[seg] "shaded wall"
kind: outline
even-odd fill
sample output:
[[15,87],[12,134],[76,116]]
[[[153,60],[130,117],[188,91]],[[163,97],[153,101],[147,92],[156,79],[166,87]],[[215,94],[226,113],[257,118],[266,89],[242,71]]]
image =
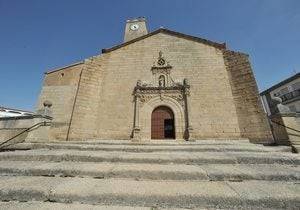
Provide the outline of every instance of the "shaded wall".
[[224,53],[224,57],[230,80],[235,103],[240,129],[242,137],[248,138],[253,141],[260,142],[268,141],[272,141],[272,137],[271,132],[266,115],[263,109],[259,95],[257,86],[251,67],[247,54],[240,53],[227,50]]
[[292,113],[278,113],[270,116],[271,123],[275,142],[280,145],[289,145],[300,146],[300,114],[294,113],[290,112]]
[[37,110],[42,109],[44,101],[49,100],[52,104],[52,112],[53,120],[52,125],[50,129],[50,139],[61,140],[66,140],[69,127],[77,89],[81,71],[83,66],[83,62],[78,64],[72,65],[52,72],[46,73],[45,76],[43,85],[38,101],[37,106]]

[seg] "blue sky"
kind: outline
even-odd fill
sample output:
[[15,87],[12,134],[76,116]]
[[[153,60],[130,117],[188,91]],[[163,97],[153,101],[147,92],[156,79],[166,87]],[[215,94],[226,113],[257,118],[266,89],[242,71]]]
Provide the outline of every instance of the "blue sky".
[[162,26],[176,31],[220,42],[226,42],[228,47],[233,50],[245,52],[249,54],[260,91],[300,71],[300,0],[253,0],[249,1],[237,0],[155,0],[151,1],[133,0],[110,0],[104,1],[94,0],[0,0],[0,106],[4,106],[28,110],[34,109],[42,83],[44,72],[49,70],[76,62],[100,53],[100,50],[122,42],[124,30],[124,26],[126,19],[143,16],[147,18],[148,28],[152,31]]

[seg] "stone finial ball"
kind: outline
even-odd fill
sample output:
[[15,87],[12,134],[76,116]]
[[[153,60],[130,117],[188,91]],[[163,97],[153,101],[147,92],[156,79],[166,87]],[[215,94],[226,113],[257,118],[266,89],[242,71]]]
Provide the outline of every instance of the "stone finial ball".
[[273,102],[275,102],[277,104],[281,104],[282,103],[282,99],[279,97],[272,97]]
[[50,107],[49,108],[52,106],[52,102],[48,100],[45,100],[43,104],[45,108],[46,107]]

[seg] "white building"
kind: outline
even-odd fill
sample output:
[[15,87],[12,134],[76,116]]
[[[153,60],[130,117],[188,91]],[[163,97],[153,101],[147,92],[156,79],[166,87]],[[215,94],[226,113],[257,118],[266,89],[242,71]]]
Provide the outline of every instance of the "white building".
[[15,109],[3,107],[0,106],[0,118],[9,117],[13,117],[26,116],[30,116],[34,114],[35,113],[27,111]]
[[283,104],[289,107],[292,112],[299,112],[300,114],[300,73],[298,73],[276,84],[264,91],[260,93],[265,110],[266,111],[268,115],[274,114],[275,110],[274,104],[272,102],[272,97],[280,97],[282,100],[282,104]]

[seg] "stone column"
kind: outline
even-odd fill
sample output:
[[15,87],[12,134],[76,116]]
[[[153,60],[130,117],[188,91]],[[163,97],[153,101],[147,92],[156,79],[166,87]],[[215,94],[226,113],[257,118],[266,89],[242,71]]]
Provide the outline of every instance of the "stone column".
[[190,111],[191,109],[189,101],[190,91],[190,87],[187,79],[184,79],[183,84],[183,93],[185,108],[184,113],[185,111],[185,126],[184,139],[187,140],[192,141],[190,140],[195,140],[193,134],[193,130],[189,117],[191,111]]
[[134,121],[132,135],[132,141],[140,141],[141,138],[140,133],[139,117],[140,107],[140,93],[139,95],[140,90],[138,88],[140,85],[140,81],[137,82],[137,87],[135,88],[134,95]]

